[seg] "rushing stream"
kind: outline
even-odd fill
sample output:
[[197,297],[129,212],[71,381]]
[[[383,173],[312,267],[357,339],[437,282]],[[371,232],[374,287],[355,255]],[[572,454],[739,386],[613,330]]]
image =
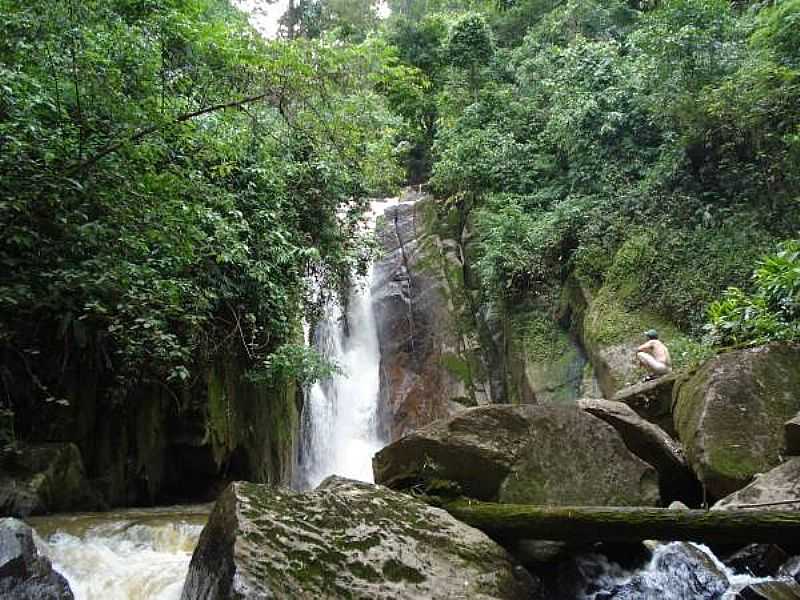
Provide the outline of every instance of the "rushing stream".
[[207,518],[210,505],[123,510],[105,513],[76,514],[34,518],[29,520],[39,536],[45,554],[49,556],[57,570],[66,577],[77,600],[179,600],[192,553]]

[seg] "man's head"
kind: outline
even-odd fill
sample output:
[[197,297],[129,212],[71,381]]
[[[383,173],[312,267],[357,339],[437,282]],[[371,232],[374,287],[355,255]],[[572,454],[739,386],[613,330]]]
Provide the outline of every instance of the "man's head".
[[658,339],[658,334],[656,330],[655,329],[651,329],[647,331],[646,330],[645,334],[647,338],[651,340]]

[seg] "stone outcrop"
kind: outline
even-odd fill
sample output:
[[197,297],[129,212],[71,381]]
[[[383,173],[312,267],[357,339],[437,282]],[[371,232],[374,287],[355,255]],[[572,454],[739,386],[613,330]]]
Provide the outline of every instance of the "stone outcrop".
[[677,376],[673,373],[654,380],[635,384],[621,390],[614,395],[613,400],[627,404],[641,417],[657,425],[672,436],[676,436],[672,415],[672,400],[674,384]]
[[661,428],[643,419],[629,406],[621,402],[596,399],[580,399],[577,404],[584,410],[610,424],[621,436],[630,451],[657,469],[659,476],[661,498],[665,502],[678,498],[694,500],[699,498],[699,486],[686,462],[681,446]]
[[23,517],[51,512],[91,508],[98,508],[102,503],[86,479],[79,449],[72,443],[50,443],[46,444],[20,444],[0,450],[0,515]]
[[675,426],[687,454],[687,459],[712,498],[721,498],[745,486],[758,473],[763,473],[781,463],[784,423],[800,411],[800,347],[782,344],[773,344],[762,347],[735,351],[720,355],[708,361],[695,373],[676,382],[674,413]]
[[[584,383],[584,372],[588,359],[574,338],[562,326],[558,319],[541,308],[529,307],[515,309],[509,314],[507,323],[508,359],[510,390],[516,394],[513,400],[523,403],[559,401],[570,401],[578,398]],[[569,320],[564,315],[562,320]]]
[[[163,385],[147,384],[135,385],[125,397],[113,396],[108,383],[93,364],[66,368],[61,385],[62,399],[41,400],[41,390],[31,386],[24,375],[10,379],[15,403],[16,451],[12,444],[0,460],[16,463],[10,468],[0,468],[0,503],[7,514],[19,515],[56,510],[93,510],[100,505],[113,506],[214,498],[223,479],[238,478],[267,482],[288,482],[295,457],[299,424],[300,401],[294,385],[286,384],[275,388],[250,382],[244,376],[245,367],[232,357],[209,366],[187,389],[170,389]],[[34,456],[16,459],[17,452],[41,454],[43,448],[59,448],[62,475],[35,477],[39,460]],[[31,499],[41,493],[27,494],[32,487],[54,487],[47,482],[55,480],[59,493],[55,501],[38,502]],[[85,501],[78,501],[73,474],[82,468],[86,476],[80,486]],[[18,488],[13,502],[3,490]],[[69,486],[58,481],[68,475]]]
[[380,376],[380,391],[381,421],[385,428],[386,437],[394,440],[437,419],[447,416],[460,405],[486,402],[488,385],[481,382],[479,365],[468,347],[472,343],[463,336],[455,315],[454,298],[450,288],[462,274],[456,246],[444,242],[426,226],[425,212],[433,209],[430,197],[407,192],[400,204],[388,208],[378,225],[376,233],[381,248],[382,258],[374,264],[372,292],[381,355]]
[[508,503],[623,506],[630,505],[653,505],[659,502],[657,471],[627,449],[621,437],[612,426],[580,409],[577,405],[552,403],[520,406],[494,405],[469,409],[449,419],[437,422],[388,446],[374,456],[373,465],[376,481],[397,489],[417,488],[435,492],[463,493],[473,498]]
[[284,489],[239,482],[230,485],[218,500],[193,555],[182,596],[183,600],[215,600],[273,598],[315,599],[471,599],[480,600],[536,598],[537,583],[523,568],[514,565],[506,551],[483,534],[453,519],[447,513],[409,497],[378,486],[332,477],[314,491],[300,494]]
[[744,505],[763,504],[772,504],[760,509],[800,511],[800,457],[793,457],[781,465],[759,476],[750,484],[738,491],[722,499],[714,505],[713,510],[736,509],[740,508]]
[[73,600],[73,595],[65,578],[53,569],[49,558],[39,554],[35,545],[31,528],[21,521],[9,518],[0,519],[0,596],[5,600]]

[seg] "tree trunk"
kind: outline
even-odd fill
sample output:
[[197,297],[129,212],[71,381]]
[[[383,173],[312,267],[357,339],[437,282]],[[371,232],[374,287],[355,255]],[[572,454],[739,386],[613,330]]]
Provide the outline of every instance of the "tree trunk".
[[752,543],[761,542],[796,544],[800,537],[800,512],[755,510],[705,511],[639,507],[558,507],[485,503],[475,501],[459,500],[444,504],[444,508],[456,518],[486,533],[498,541],[510,542],[522,539],[537,539],[582,542],[604,541],[633,542],[649,539],[694,541],[708,543]]

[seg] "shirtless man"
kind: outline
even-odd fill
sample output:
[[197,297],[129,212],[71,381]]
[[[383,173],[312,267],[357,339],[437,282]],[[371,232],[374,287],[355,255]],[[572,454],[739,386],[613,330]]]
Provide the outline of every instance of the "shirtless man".
[[649,374],[645,380],[650,380],[665,375],[671,371],[671,360],[669,352],[667,348],[658,338],[658,333],[651,329],[645,333],[649,341],[637,348],[636,356],[641,366],[648,370]]

